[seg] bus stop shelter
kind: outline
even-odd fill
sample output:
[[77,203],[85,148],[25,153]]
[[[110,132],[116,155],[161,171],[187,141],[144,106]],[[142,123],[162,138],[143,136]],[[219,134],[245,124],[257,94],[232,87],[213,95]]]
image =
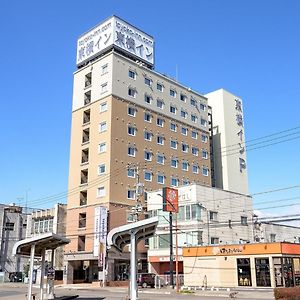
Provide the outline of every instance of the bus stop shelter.
[[[45,256],[46,250],[52,250],[51,266],[53,271],[54,254],[54,250],[59,247],[68,244],[70,240],[62,236],[52,233],[48,233],[46,234],[40,235],[29,238],[16,242],[13,248],[12,254],[15,255],[26,256],[30,256],[30,270],[29,268],[30,275],[28,288],[27,299],[32,299],[33,270],[35,258],[41,258],[41,269],[40,292],[40,300],[44,299],[43,285],[44,281],[45,271]],[[49,281],[49,292],[46,299],[54,299],[54,278]]]
[[152,237],[155,233],[158,222],[158,217],[153,217],[147,219],[135,222],[118,227],[115,228],[110,231],[107,237],[107,244],[108,248],[112,247],[119,252],[122,252],[125,245],[130,244],[130,300],[136,300],[137,298],[137,245],[139,241]]

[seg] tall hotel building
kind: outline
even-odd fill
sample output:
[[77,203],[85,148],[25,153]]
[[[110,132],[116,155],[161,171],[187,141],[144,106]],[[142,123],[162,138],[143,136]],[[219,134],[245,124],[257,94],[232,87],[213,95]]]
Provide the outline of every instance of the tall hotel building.
[[[113,16],[80,37],[77,46],[77,69],[74,73],[73,99],[69,175],[69,191],[67,211],[67,236],[72,240],[65,250],[65,276],[68,282],[92,281],[98,277],[98,257],[95,228],[96,208],[100,206],[108,210],[108,231],[117,226],[126,224],[130,218],[130,210],[136,203],[138,182],[143,183],[146,191],[158,189],[164,186],[176,186],[194,183],[211,186],[211,172],[208,98],[154,70],[154,41],[152,37],[117,17]],[[108,280],[115,280],[127,272],[128,262],[125,255],[121,257],[108,258]],[[147,264],[146,251],[140,249],[139,263],[142,270]]]

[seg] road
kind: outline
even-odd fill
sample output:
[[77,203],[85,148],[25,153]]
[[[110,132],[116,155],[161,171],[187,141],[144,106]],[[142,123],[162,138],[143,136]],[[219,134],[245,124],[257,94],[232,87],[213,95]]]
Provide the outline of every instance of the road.
[[[103,300],[101,299],[110,300],[127,300],[127,289],[123,288],[104,288],[69,286],[58,287],[54,290],[57,297],[65,296],[78,295],[80,296],[76,299],[85,300]],[[166,289],[158,290],[148,288],[139,290],[138,298],[141,300],[148,300],[157,299],[161,300],[178,299],[184,300],[189,299],[217,300],[230,299],[229,292],[225,291],[199,291],[195,293],[187,294],[176,294],[173,290],[171,291]],[[0,300],[24,300],[27,292],[27,286],[23,284],[0,284]],[[265,291],[252,290],[250,291],[239,291],[235,299],[251,300],[255,299],[273,300],[274,298],[271,290]],[[38,289],[34,287],[33,292],[38,293]],[[39,300],[39,297],[35,298]]]

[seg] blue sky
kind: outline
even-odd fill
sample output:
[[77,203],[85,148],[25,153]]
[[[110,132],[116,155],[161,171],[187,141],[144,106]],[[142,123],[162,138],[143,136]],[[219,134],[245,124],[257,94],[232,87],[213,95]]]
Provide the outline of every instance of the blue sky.
[[[41,198],[67,191],[71,115],[72,83],[76,54],[76,43],[78,36],[114,13],[153,36],[156,43],[156,71],[175,77],[177,67],[179,81],[203,94],[222,87],[243,98],[246,134],[246,141],[300,126],[299,110],[300,34],[299,1],[260,0],[244,1],[223,0],[191,1],[145,1],[141,7],[141,1],[57,1],[25,1],[3,0],[1,4],[0,32],[1,80],[1,106],[2,112],[0,122],[2,130],[1,154],[0,203],[16,202],[24,205],[25,200],[18,200],[27,193],[29,206],[51,206],[56,200],[41,200]],[[250,194],[300,184],[300,161],[298,156],[300,141],[297,139],[248,152],[248,166]],[[300,196],[300,189],[296,188],[279,193],[271,193],[255,197],[255,203]],[[299,205],[271,210],[279,214],[299,212]],[[287,138],[299,137],[300,128],[289,132],[294,134]],[[278,205],[293,203],[281,201]],[[62,194],[60,202],[66,201]],[[300,202],[300,198],[292,202]]]

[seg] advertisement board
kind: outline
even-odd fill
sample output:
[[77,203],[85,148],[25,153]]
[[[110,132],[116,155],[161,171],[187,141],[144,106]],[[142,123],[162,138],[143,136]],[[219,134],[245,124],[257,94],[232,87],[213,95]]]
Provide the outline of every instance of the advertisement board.
[[101,23],[80,37],[77,42],[77,67],[89,61],[101,53],[113,47],[131,54],[139,60],[143,61],[153,66],[154,64],[154,39],[147,34],[126,22],[115,16],[112,17]]

